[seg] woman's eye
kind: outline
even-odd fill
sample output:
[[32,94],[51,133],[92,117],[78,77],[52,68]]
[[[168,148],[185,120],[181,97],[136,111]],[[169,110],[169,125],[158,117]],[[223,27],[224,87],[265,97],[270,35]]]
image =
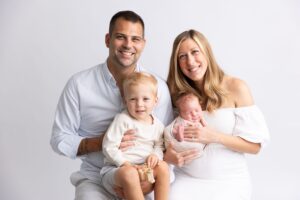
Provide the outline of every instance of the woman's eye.
[[199,50],[193,50],[192,52],[193,56],[194,54],[198,54],[199,52]]
[[179,55],[179,60],[182,60],[186,58],[186,55]]

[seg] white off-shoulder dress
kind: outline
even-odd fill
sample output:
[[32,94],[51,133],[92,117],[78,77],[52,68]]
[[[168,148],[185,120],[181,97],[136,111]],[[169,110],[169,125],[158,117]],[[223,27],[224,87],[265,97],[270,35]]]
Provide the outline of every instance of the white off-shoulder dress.
[[[190,163],[180,168],[175,166],[175,181],[171,184],[170,200],[182,200],[186,199],[191,200],[251,200],[251,183],[247,165],[244,153],[242,153],[231,150],[220,144],[210,143],[204,149],[203,155]],[[204,112],[204,117],[210,127],[223,133],[238,136],[248,141],[256,143],[260,143],[263,148],[269,140],[269,132],[263,115],[257,106],[253,104],[253,106],[234,108],[223,108],[215,110],[213,113]]]

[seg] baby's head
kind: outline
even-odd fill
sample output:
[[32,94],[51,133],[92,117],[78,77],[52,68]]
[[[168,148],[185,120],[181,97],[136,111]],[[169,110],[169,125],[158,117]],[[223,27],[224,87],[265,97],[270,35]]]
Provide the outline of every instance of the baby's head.
[[177,97],[175,102],[176,106],[178,109],[180,117],[188,121],[195,122],[200,122],[201,116],[203,115],[201,105],[199,99],[196,95],[191,92],[181,92]]
[[156,78],[152,75],[148,73],[142,72],[134,72],[128,76],[123,82],[123,95],[126,106],[129,113],[132,117],[138,120],[147,120],[151,114],[158,100],[157,95],[157,82]]

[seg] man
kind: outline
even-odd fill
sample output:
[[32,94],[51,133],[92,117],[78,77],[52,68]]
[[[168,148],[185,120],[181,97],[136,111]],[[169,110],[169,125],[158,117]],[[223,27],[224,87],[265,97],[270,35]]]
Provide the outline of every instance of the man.
[[[109,55],[106,62],[86,70],[78,73],[71,77],[64,89],[58,103],[51,140],[51,145],[55,152],[64,155],[73,159],[80,157],[82,161],[80,171],[73,173],[70,178],[72,183],[75,187],[75,200],[91,199],[95,200],[114,199],[102,188],[99,176],[100,169],[103,165],[102,143],[103,135],[116,114],[121,112],[124,107],[120,90],[123,79],[129,74],[135,71],[147,71],[141,67],[137,63],[145,45],[144,30],[144,23],[140,16],[131,11],[122,11],[115,14],[110,21],[109,32],[105,37],[105,41],[106,45],[109,49]],[[173,119],[172,109],[170,97],[167,85],[160,78],[156,77],[158,81],[158,88],[159,102],[154,112],[157,117],[166,125]],[[126,137],[122,143],[120,148],[124,149],[128,146],[132,146],[133,131],[129,130]]]

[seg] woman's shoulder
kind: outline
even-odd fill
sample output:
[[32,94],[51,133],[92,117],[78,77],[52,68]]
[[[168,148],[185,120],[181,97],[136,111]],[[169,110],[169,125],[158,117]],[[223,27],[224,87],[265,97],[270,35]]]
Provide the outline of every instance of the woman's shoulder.
[[236,93],[243,92],[243,91],[248,89],[248,87],[245,81],[236,77],[231,76],[227,75],[225,75],[224,78],[224,85],[228,91],[232,93]]
[[244,80],[232,76],[226,75],[224,78],[224,86],[228,92],[229,94],[229,98],[234,102],[235,106],[235,107],[239,107],[253,105],[254,103],[249,86],[247,84]]

